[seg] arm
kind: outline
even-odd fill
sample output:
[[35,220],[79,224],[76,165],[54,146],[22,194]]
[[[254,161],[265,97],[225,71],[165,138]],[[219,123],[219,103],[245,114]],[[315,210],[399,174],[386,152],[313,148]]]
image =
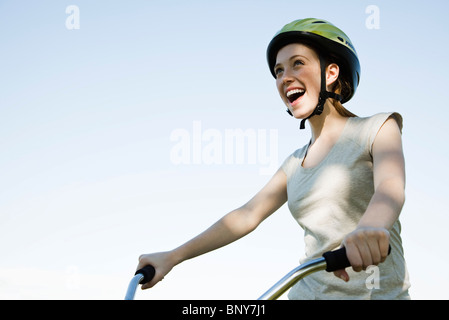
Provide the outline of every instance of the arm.
[[159,281],[176,265],[184,261],[222,247],[246,235],[252,231],[264,220],[284,204],[287,200],[286,186],[287,182],[285,174],[280,168],[270,180],[251,200],[241,207],[232,211],[219,220],[205,231],[179,247],[171,251],[159,253],[143,255],[139,256],[139,264],[137,270],[148,264],[153,265],[156,270],[156,274],[153,280],[141,287],[144,289],[152,287]]
[[[405,167],[402,147],[401,134],[397,123],[393,118],[389,118],[381,128],[377,135],[373,145],[373,171],[375,192],[365,212],[354,231],[345,237],[343,244],[346,248],[348,258],[354,270],[359,271],[365,269],[370,265],[376,265],[385,260],[388,254],[389,236],[389,231],[399,216],[405,200]],[[335,271],[335,275],[346,281],[350,280],[348,274],[343,270]]]

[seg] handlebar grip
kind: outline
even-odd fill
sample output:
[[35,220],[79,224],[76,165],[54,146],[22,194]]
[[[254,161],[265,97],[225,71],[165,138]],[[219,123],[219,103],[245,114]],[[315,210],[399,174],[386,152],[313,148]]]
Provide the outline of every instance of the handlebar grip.
[[[339,249],[334,251],[329,251],[323,254],[324,259],[325,259],[327,266],[325,270],[329,272],[332,272],[337,270],[344,269],[351,266],[346,254],[346,249],[347,248],[343,247]],[[390,254],[391,250],[391,246],[389,246],[388,254]]]
[[135,275],[140,274],[141,274],[145,277],[140,281],[140,284],[144,284],[151,281],[153,278],[155,274],[155,269],[153,266],[149,265],[146,266],[136,271]]

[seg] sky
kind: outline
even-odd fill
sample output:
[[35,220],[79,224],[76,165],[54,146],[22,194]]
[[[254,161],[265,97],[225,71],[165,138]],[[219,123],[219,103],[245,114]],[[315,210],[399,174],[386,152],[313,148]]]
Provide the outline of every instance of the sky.
[[[446,165],[449,160],[447,124],[449,113],[443,88],[449,70],[447,62],[447,1],[318,1],[285,0],[233,1],[55,1],[0,0],[0,299],[123,299],[141,254],[173,249],[205,229],[225,214],[247,202],[269,179],[286,157],[310,140],[310,129],[299,131],[299,122],[287,115],[265,60],[266,47],[273,36],[282,26],[296,19],[312,17],[328,20],[343,30],[352,40],[361,61],[361,82],[353,99],[344,106],[360,116],[369,116],[379,112],[398,111],[404,118],[403,141],[407,175],[406,202],[401,214],[403,246],[412,286],[410,292],[413,299],[448,299],[449,275],[443,268],[449,261],[446,255],[446,231],[449,220],[447,205],[447,183],[449,175]],[[284,205],[248,236],[226,247],[178,265],[154,289],[137,292],[135,299],[256,299],[296,265],[304,252],[303,233]]]

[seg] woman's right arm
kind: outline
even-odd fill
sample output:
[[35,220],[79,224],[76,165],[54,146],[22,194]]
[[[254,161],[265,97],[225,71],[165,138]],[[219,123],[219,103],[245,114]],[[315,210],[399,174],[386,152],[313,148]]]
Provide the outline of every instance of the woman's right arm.
[[230,212],[206,230],[181,246],[171,251],[140,255],[137,270],[149,264],[156,268],[156,274],[152,281],[142,286],[142,290],[153,286],[158,282],[176,265],[184,261],[214,250],[229,244],[253,231],[259,224],[284,204],[287,200],[287,179],[283,170],[279,169],[265,186],[249,201],[241,207]]

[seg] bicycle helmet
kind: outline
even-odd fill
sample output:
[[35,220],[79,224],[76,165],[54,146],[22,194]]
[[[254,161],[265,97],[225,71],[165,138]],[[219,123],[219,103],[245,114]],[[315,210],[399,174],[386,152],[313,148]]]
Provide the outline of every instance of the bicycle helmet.
[[[269,44],[267,50],[267,58],[270,71],[275,78],[274,68],[278,51],[283,47],[292,43],[303,43],[312,45],[318,52],[320,61],[321,75],[321,89],[317,105],[313,113],[307,118],[302,120],[300,128],[303,129],[305,121],[314,115],[318,115],[322,113],[326,99],[331,98],[338,100],[342,103],[349,101],[353,96],[358,86],[360,78],[360,63],[356,51],[349,38],[344,32],[329,22],[321,19],[308,18],[294,21],[286,25],[279,31],[275,35]],[[325,77],[325,61],[328,56],[332,56],[340,67],[340,73],[351,85],[351,89],[350,93],[344,96],[326,90]],[[286,111],[292,116],[290,111]]]

